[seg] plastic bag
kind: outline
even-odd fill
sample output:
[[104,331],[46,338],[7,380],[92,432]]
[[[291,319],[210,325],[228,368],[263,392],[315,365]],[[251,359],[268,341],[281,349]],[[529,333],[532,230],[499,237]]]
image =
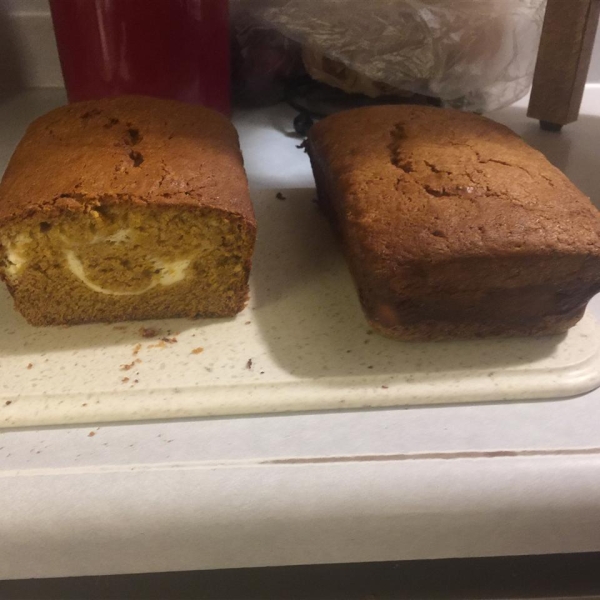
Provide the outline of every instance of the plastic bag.
[[273,30],[300,45],[304,67],[315,78],[350,92],[360,92],[374,97],[391,93],[410,92],[439,98],[444,105],[481,112],[497,109],[512,103],[526,94],[531,85],[546,0],[237,0],[238,8],[243,7],[261,27]]
[[287,82],[306,73],[302,61],[302,54],[300,45],[258,18],[259,0],[232,0],[230,6],[232,17],[232,38],[233,88],[236,99],[244,104],[257,105],[266,105],[278,102],[284,98],[285,94],[284,90]]

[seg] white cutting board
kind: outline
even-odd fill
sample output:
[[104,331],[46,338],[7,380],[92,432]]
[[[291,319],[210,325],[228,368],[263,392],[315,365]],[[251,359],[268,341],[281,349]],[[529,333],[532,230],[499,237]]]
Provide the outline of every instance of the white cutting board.
[[[564,397],[589,391],[600,385],[600,328],[590,313],[564,337],[433,343],[401,343],[372,334],[363,317],[348,271],[325,221],[313,201],[312,190],[281,191],[286,200],[276,199],[277,190],[264,190],[254,194],[259,233],[251,283],[251,303],[236,319],[155,321],[108,325],[32,328],[14,310],[8,292],[0,291],[0,427],[88,423],[259,413]],[[159,334],[156,338],[144,338],[140,327],[154,328]],[[163,335],[178,341],[161,342]]]

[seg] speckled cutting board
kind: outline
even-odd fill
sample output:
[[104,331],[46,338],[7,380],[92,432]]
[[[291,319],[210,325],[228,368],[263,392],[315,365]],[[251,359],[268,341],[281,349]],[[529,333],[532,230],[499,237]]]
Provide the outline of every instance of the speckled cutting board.
[[71,327],[33,328],[14,311],[8,292],[0,290],[0,427],[106,422],[274,412],[560,397],[586,392],[600,385],[600,329],[590,313],[564,337],[420,344],[395,342],[372,333],[364,320],[348,272],[310,190],[282,191],[282,200],[276,197],[277,190],[254,192],[260,237],[255,255],[249,307],[234,320],[175,320]]

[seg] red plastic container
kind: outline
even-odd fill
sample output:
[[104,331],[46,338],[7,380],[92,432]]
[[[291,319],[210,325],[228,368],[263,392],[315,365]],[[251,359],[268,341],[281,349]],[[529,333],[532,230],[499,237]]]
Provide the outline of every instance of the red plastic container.
[[206,105],[228,114],[230,110],[230,53],[228,0],[50,0],[53,21],[68,98],[71,102],[125,94],[138,94],[169,98]]

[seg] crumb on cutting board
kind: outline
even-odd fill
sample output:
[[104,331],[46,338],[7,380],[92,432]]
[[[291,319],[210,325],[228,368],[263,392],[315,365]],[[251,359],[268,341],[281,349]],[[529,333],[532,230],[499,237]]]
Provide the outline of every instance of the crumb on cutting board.
[[193,349],[192,348],[191,354],[192,354],[196,355],[201,353],[205,350],[204,349],[203,347],[198,347]]
[[177,338],[173,337],[170,338],[166,337],[162,337],[157,343],[148,345],[149,350],[150,349],[155,348],[159,348],[164,349],[169,344],[173,344],[178,342]]
[[249,358],[246,364],[246,369],[251,370],[253,365],[253,362],[252,358]]
[[127,371],[131,369],[137,364],[142,362],[141,359],[136,359],[130,363],[128,363],[120,365],[120,370]]
[[29,370],[32,369],[33,365],[33,363],[28,363],[27,367],[25,367]]
[[91,431],[88,433],[88,437],[92,437],[96,435],[96,432],[95,431]]
[[139,331],[140,335],[145,338],[152,338],[157,337],[160,333],[160,331],[154,328],[148,327],[142,327]]
[[137,356],[140,351],[142,347],[143,346],[139,343],[138,343],[134,346],[133,351],[133,355],[136,356]]

